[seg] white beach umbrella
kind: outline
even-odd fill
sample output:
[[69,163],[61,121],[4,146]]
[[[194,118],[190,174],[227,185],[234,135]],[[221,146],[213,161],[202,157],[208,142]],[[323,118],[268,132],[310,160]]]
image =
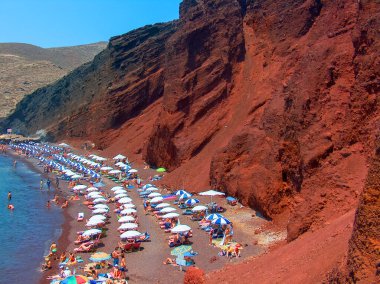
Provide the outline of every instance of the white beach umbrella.
[[102,197],[103,198],[95,198],[97,199],[93,200],[93,203],[97,204],[98,203],[105,203],[108,201],[106,199]]
[[137,212],[136,210],[131,208],[128,208],[123,210],[119,213],[122,215],[129,215]]
[[151,192],[160,190],[158,188],[154,187],[150,187],[146,189],[146,191],[150,191]]
[[135,221],[135,218],[131,216],[124,216],[120,218],[119,218],[118,222],[120,223],[133,222]]
[[95,207],[93,208],[98,209],[108,209],[109,211],[109,207],[107,205],[103,204],[97,204],[93,206]]
[[120,199],[119,198],[118,203],[122,204],[129,203],[133,202],[132,201],[132,199],[128,197],[124,197]]
[[73,179],[78,179],[83,177],[83,176],[76,174],[75,174],[70,177]]
[[122,172],[119,170],[112,170],[107,173],[112,174],[117,174]]
[[139,171],[135,169],[131,169],[127,171],[130,173],[136,173]]
[[92,214],[105,214],[109,212],[109,210],[104,208],[99,208],[94,210],[93,209]]
[[118,227],[118,230],[132,230],[138,228],[138,225],[134,223],[122,223],[124,224],[120,224],[122,225]]
[[130,203],[126,204],[123,204],[123,208],[126,209],[135,208],[136,206],[134,204]]
[[199,195],[206,196],[210,196],[212,202],[212,197],[215,196],[221,196],[225,195],[225,193],[213,190],[207,190],[209,191],[200,192]]
[[124,189],[118,189],[114,191],[114,193],[115,195],[120,194],[126,193],[128,192]]
[[102,195],[98,192],[91,192],[86,195],[90,198],[95,198],[100,197],[101,199]]
[[106,217],[102,215],[95,215],[91,217],[88,221],[100,220],[105,221],[106,219]]
[[178,225],[171,229],[171,232],[174,233],[180,233],[189,231],[192,229],[189,226],[185,225],[181,225],[183,224],[179,225]]
[[90,187],[85,190],[88,192],[100,191],[99,190],[99,189],[95,187]]
[[112,188],[111,187],[111,191],[115,191],[120,189],[124,189],[124,187],[120,186],[116,186]]
[[141,236],[142,234],[140,232],[136,231],[128,231],[120,235],[120,238],[125,239],[131,238],[135,238]]
[[86,226],[89,227],[96,226],[100,224],[103,224],[104,222],[104,220],[96,219],[95,220],[89,221],[86,223]]
[[129,196],[125,193],[119,193],[121,194],[117,194],[115,197],[116,199],[120,199],[124,197],[128,197]]
[[176,209],[172,207],[166,207],[162,209],[158,212],[163,213],[167,213],[171,212],[176,211]]
[[72,188],[75,190],[79,190],[87,188],[87,186],[85,185],[77,185]]
[[153,200],[152,198],[150,202],[153,203],[158,203],[163,201],[163,197],[159,196],[158,197],[154,197]]
[[125,159],[126,157],[120,154],[119,154],[114,157],[112,158],[116,160],[122,159]]
[[172,206],[168,203],[162,203],[158,204],[155,208],[157,209]]
[[101,233],[102,233],[102,231],[98,229],[91,229],[84,231],[82,234],[82,236],[92,236],[97,235]]
[[171,212],[172,213],[168,213],[162,216],[162,218],[169,218],[169,219],[178,217],[181,216],[177,213]]
[[156,192],[153,192],[149,194],[148,197],[149,198],[151,198],[161,196],[161,194]]
[[145,190],[150,187],[155,187],[151,184],[146,184],[141,188]]
[[199,206],[196,206],[190,210],[194,211],[192,212],[203,211],[204,211],[208,209],[207,207],[202,205],[197,205]]
[[113,169],[114,168],[107,166],[103,166],[105,167],[101,167],[100,170],[103,171],[108,171]]

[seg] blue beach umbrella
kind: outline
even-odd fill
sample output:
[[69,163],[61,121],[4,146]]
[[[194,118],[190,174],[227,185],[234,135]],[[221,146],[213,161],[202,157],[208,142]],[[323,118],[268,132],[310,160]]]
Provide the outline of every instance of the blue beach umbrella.
[[211,221],[218,218],[224,218],[224,216],[220,214],[216,213],[212,214],[211,214],[206,217],[206,219]]
[[189,193],[185,193],[181,195],[180,195],[179,199],[182,200],[183,199],[187,199],[191,197],[192,195]]
[[178,190],[175,194],[178,196],[185,194],[190,194],[185,190]]
[[228,220],[228,219],[224,217],[220,217],[211,221],[213,222],[211,223],[218,225],[223,226],[221,225],[226,225],[231,223],[232,222]]
[[185,204],[189,206],[193,206],[193,205],[198,203],[201,202],[197,199],[189,199],[185,201]]
[[102,182],[97,182],[99,183],[96,183],[92,186],[97,187],[103,187],[106,185]]

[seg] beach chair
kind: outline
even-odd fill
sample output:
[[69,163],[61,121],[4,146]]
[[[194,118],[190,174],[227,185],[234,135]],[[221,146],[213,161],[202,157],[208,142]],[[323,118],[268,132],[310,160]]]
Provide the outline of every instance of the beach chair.
[[141,243],[139,242],[135,243],[133,243],[132,246],[132,250],[135,251],[139,251],[141,246]]
[[83,212],[79,212],[78,214],[77,221],[80,222],[84,220],[84,213]]
[[227,204],[232,205],[230,206],[235,206],[237,203],[237,199],[234,198],[229,196],[229,197],[226,198],[227,202]]
[[190,209],[185,209],[187,210],[184,210],[182,214],[185,215],[192,215],[193,213],[194,212]]

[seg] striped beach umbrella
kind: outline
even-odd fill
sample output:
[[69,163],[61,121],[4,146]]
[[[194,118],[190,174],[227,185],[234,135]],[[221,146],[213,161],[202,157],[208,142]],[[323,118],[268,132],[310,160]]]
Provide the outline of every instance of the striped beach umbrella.
[[189,193],[182,193],[184,194],[180,195],[179,199],[181,200],[190,198],[192,195]]
[[185,190],[178,190],[175,194],[178,196],[185,194],[190,194]]
[[223,218],[225,217],[221,214],[216,213],[212,214],[211,214],[207,216],[206,217],[207,220],[211,221],[218,218]]
[[59,282],[61,284],[85,284],[90,283],[88,278],[82,275],[72,275]]
[[231,223],[231,221],[224,217],[218,217],[220,218],[213,219],[212,222],[213,224],[220,225],[226,225]]
[[191,206],[192,206],[200,202],[198,199],[194,199],[192,198],[185,201],[185,203],[186,205]]

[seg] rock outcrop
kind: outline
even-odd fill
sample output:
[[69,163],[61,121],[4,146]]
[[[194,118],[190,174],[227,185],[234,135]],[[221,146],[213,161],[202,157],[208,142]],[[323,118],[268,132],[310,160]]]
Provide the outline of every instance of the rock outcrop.
[[153,166],[164,166],[172,172],[166,176],[167,181],[196,191],[211,186],[239,198],[243,204],[251,206],[269,218],[288,220],[288,241],[293,240],[306,231],[317,228],[329,220],[341,216],[356,207],[367,172],[367,161],[374,147],[373,142],[379,126],[378,92],[379,88],[379,5],[373,1],[291,0],[286,2],[271,0],[186,0],[181,3],[179,20],[171,23],[148,26],[111,39],[107,49],[96,57],[93,62],[81,67],[53,85],[39,90],[25,98],[2,125],[23,131],[33,133],[40,129],[46,129],[52,139],[68,138],[94,141],[99,147],[112,149],[116,145],[143,159]]

